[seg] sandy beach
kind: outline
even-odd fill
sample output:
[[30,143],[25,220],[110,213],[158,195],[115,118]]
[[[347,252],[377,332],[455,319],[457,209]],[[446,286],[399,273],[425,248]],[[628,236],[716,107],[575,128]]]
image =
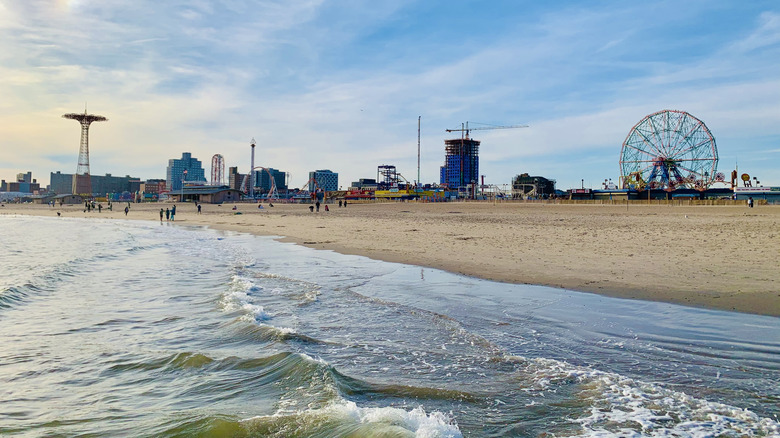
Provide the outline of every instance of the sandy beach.
[[[614,205],[596,205],[510,202],[408,203],[350,204],[346,209],[330,203],[330,211],[310,212],[307,205],[281,204],[259,210],[255,204],[204,205],[200,216],[192,203],[178,204],[175,223],[274,236],[310,247],[435,268],[496,281],[544,285],[617,297],[641,299],[776,316],[780,316],[780,207],[762,205],[749,210],[746,206]],[[84,213],[82,206],[60,206],[4,204],[0,214],[9,214],[78,217],[159,221],[159,210],[173,205],[163,204],[133,204],[127,217],[122,210],[126,204],[115,204],[114,211]]]

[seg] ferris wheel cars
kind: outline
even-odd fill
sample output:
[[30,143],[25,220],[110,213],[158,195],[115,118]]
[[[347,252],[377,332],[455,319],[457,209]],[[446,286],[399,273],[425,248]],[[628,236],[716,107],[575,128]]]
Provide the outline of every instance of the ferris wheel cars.
[[714,137],[702,121],[684,111],[670,110],[663,110],[647,116],[633,127],[623,143],[620,160],[621,176],[624,188],[630,188],[631,182],[638,181],[637,174],[646,182],[647,187],[661,189],[688,188],[705,189],[716,180],[718,156]]

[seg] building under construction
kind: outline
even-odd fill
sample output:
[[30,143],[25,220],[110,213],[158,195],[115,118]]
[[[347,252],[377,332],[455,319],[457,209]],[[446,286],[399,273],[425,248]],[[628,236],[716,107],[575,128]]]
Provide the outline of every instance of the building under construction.
[[450,140],[445,140],[445,163],[440,169],[440,183],[451,189],[457,189],[478,183],[479,177],[479,149],[480,141],[471,139],[467,136],[463,138]]

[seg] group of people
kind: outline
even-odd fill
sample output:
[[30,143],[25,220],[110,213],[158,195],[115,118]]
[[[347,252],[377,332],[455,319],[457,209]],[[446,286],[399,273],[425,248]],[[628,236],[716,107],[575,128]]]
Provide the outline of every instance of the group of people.
[[[316,212],[320,211],[321,202],[318,199],[313,206],[311,204],[309,207],[310,212],[314,212],[316,208]],[[343,207],[342,206],[346,208],[347,204],[347,200],[343,200],[339,200],[339,207]],[[324,204],[324,209],[326,212],[330,210],[327,204]]]
[[[95,201],[91,201],[87,200],[89,201],[85,201],[84,208],[83,212],[90,212],[93,210],[98,210],[99,213],[102,212],[103,207],[101,203],[97,203],[97,205]],[[109,210],[111,210],[111,203],[109,200]]]
[[[319,200],[317,200],[314,206],[310,205],[309,208],[310,212],[314,212],[316,206],[316,211],[319,212],[321,204]],[[324,207],[325,211],[329,211],[329,209],[328,205],[325,205]]]
[[[164,217],[166,221],[175,221],[176,207],[175,204],[170,208],[164,208],[166,209],[161,208],[159,213],[161,224]],[[201,214],[202,210],[202,207],[200,203],[196,204],[198,214]]]
[[[175,219],[176,207],[175,203],[171,208],[160,209],[160,218],[161,224],[163,220],[163,216],[165,216],[166,221],[174,221]],[[198,206],[199,214],[200,212],[200,206]]]

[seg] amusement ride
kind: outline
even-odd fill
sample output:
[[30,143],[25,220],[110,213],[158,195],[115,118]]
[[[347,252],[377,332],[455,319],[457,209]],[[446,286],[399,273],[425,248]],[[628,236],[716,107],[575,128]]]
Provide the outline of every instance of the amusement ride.
[[725,174],[717,172],[718,154],[715,140],[710,131],[703,122],[687,112],[675,110],[662,110],[645,117],[633,127],[623,143],[620,159],[620,166],[622,185],[624,189],[659,189],[669,191],[682,188],[706,190],[713,182],[725,182]]

